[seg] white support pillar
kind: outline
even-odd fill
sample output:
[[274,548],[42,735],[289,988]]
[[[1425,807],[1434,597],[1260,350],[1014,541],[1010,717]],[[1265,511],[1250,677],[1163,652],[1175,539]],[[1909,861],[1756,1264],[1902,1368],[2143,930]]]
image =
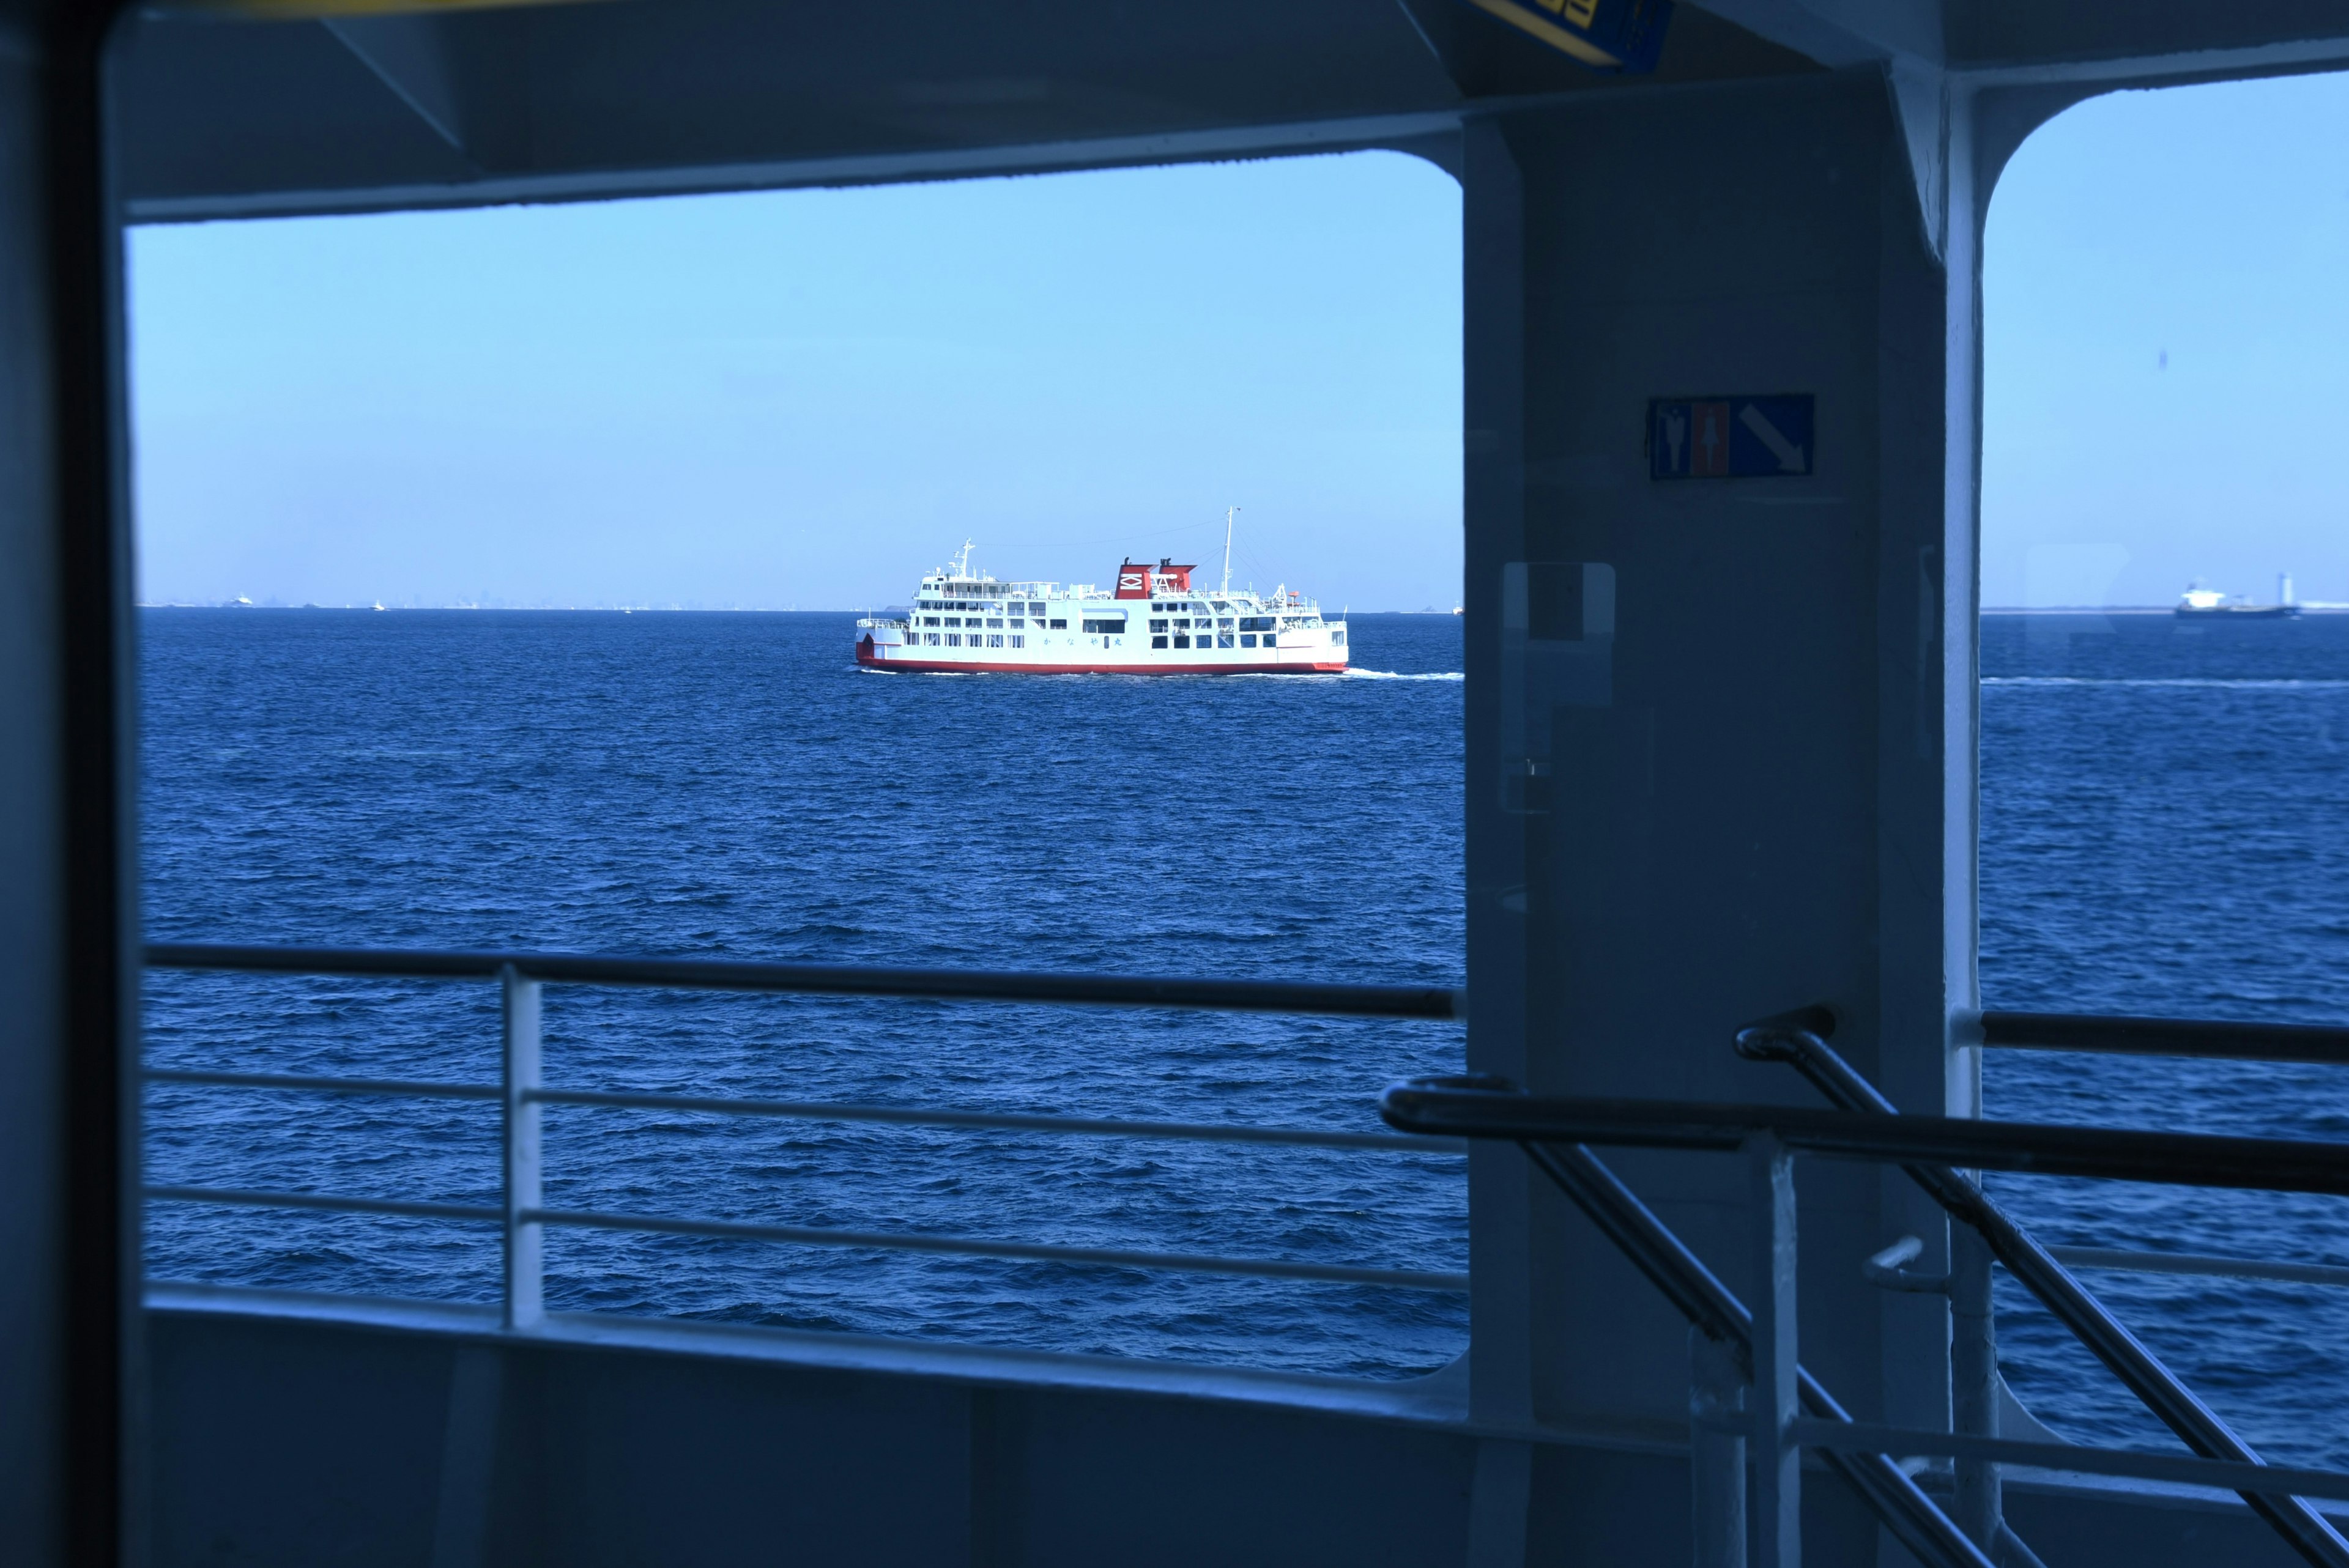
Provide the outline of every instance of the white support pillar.
[[1764,1131],[1746,1141],[1754,1206],[1753,1301],[1752,1384],[1749,1414],[1755,1568],[1799,1568],[1801,1561],[1800,1494],[1800,1448],[1792,1440],[1791,1427],[1799,1415],[1799,1348],[1796,1320],[1796,1208],[1791,1154],[1775,1135]]
[[543,1226],[525,1217],[543,1203],[541,1107],[530,1095],[541,1085],[541,985],[507,965],[501,972],[502,1006],[504,1326],[509,1329],[531,1329],[543,1319]]
[[[1998,1436],[1998,1378],[1992,1291],[1992,1257],[1986,1243],[1968,1226],[1952,1225],[1951,1277],[1952,1416],[1954,1430],[1966,1436]],[[1961,1459],[1955,1462],[1955,1523],[1987,1553],[1995,1556],[2002,1507],[1999,1466],[1986,1460]]]
[[1692,1562],[1695,1568],[1745,1568],[1747,1558],[1746,1486],[1746,1444],[1743,1430],[1745,1377],[1730,1347],[1693,1327],[1689,1331],[1691,1372],[1690,1398]]

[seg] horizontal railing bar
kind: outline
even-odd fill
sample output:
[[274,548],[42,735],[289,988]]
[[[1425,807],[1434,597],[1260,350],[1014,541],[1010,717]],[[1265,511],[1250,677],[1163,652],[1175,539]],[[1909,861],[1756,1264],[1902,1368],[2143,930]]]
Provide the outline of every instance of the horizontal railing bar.
[[348,1078],[325,1076],[250,1073],[170,1068],[147,1068],[143,1075],[148,1081],[201,1086],[295,1089],[343,1094],[495,1100],[502,1094],[496,1086],[419,1080]]
[[[833,1102],[798,1102],[690,1096],[649,1092],[543,1088],[524,1092],[525,1101],[590,1107],[678,1110],[727,1115],[1193,1140],[1213,1142],[1464,1155],[1464,1140],[1389,1133],[1362,1133],[1294,1128],[1064,1117],[1044,1114],[985,1112]],[[502,1092],[494,1086],[400,1079],[364,1079],[302,1075],[221,1072],[187,1069],[148,1069],[149,1081],[202,1086],[236,1087],[351,1094],[495,1100]]]
[[2046,1251],[2065,1265],[2158,1274],[2220,1277],[2312,1284],[2333,1287],[2349,1287],[2349,1267],[2270,1262],[2208,1254],[2173,1253],[2073,1246],[2047,1246]]
[[2349,1472],[2288,1467],[1915,1429],[1869,1423],[1847,1423],[1805,1418],[1792,1423],[1791,1437],[1805,1446],[1849,1452],[1873,1452],[1896,1456],[1968,1458],[2057,1471],[2100,1474],[2274,1496],[2297,1496],[2349,1501]]
[[592,1211],[529,1209],[520,1214],[521,1222],[624,1231],[1139,1268],[1442,1291],[1466,1291],[1469,1281],[1466,1273],[1401,1270],[1185,1253],[1002,1242],[907,1233],[873,1233],[723,1221],[678,1219]]
[[1770,1132],[1796,1152],[1830,1157],[2182,1185],[2349,1195],[2349,1146],[2312,1140],[2259,1139],[1911,1115],[1886,1115],[1763,1105],[1642,1099],[1535,1097],[1454,1079],[1432,1078],[1391,1086],[1381,1099],[1381,1117],[1401,1131],[1539,1141],[1733,1151],[1757,1132]]
[[[1185,1253],[1002,1242],[910,1233],[876,1233],[570,1210],[526,1209],[517,1218],[523,1223],[978,1256],[1456,1292],[1469,1288],[1466,1273],[1410,1270]],[[409,1216],[492,1222],[504,1220],[502,1210],[485,1206],[385,1200],[274,1191],[151,1185],[144,1193],[150,1200]]]
[[502,1210],[494,1206],[365,1198],[276,1191],[152,1185],[143,1189],[148,1200],[406,1216],[495,1223],[503,1221]]
[[664,1093],[543,1088],[528,1092],[527,1099],[548,1104],[689,1111],[835,1121],[1016,1130],[1340,1149],[1465,1154],[1464,1140],[1390,1133],[1361,1133],[1307,1129],[1111,1119],[1085,1119],[1043,1114],[970,1111],[832,1102],[803,1102],[695,1097]]
[[1006,972],[471,950],[419,950],[160,943],[146,946],[150,967],[382,978],[492,978],[509,966],[527,979],[573,984],[1161,1008],[1439,1020],[1465,1017],[1465,991],[1455,987],[1216,980],[1031,972]]
[[1980,1015],[1981,1045],[1992,1047],[2349,1065],[2349,1027],[2137,1016],[1987,1011]]

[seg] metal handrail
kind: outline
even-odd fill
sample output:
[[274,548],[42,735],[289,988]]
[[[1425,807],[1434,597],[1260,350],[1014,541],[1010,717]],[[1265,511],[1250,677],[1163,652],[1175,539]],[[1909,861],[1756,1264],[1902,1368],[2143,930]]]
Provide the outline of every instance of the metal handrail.
[[[1301,1128],[1071,1117],[1040,1113],[972,1111],[852,1102],[811,1102],[694,1096],[652,1091],[539,1088],[523,1091],[521,1098],[528,1103],[626,1109],[663,1109],[710,1114],[978,1130],[1028,1130],[1051,1133],[1350,1150],[1376,1150],[1463,1155],[1467,1145],[1457,1140]],[[253,1088],[357,1095],[497,1100],[505,1093],[496,1085],[150,1068],[142,1074],[148,1081],[193,1086]]]
[[[2259,1466],[2261,1457],[2111,1314],[2058,1260],[2012,1220],[1995,1202],[1949,1163],[1904,1162],[1906,1172],[1947,1212],[1977,1232],[1996,1259],[2176,1435],[2204,1459]],[[1878,1123],[1912,1121],[1812,1029],[1774,1019],[1739,1031],[1734,1041],[1741,1056],[1794,1065],[1830,1102]],[[2349,1544],[2315,1510],[2298,1499],[2245,1491],[2239,1495],[2308,1561],[2323,1568],[2349,1568]],[[2195,1134],[2127,1134],[2165,1145],[2185,1159],[2206,1140]],[[2169,1177],[2137,1177],[2196,1185],[2173,1172]]]
[[1461,1079],[1430,1078],[1390,1087],[1381,1101],[1381,1117],[1401,1131],[1537,1142],[1579,1142],[1720,1151],[1741,1150],[1755,1134],[1769,1133],[1797,1152],[1881,1162],[1924,1162],[1946,1166],[2186,1185],[2349,1195],[2349,1146],[2307,1140],[2153,1132],[2055,1124],[2009,1123],[1918,1115],[1884,1116],[1802,1108],[1652,1099],[1533,1096],[1464,1087]]
[[[1775,1022],[1739,1032],[1742,1055],[1794,1062],[1836,1102],[1868,1109],[1825,1112],[1778,1107],[1532,1097],[1489,1078],[1429,1078],[1390,1087],[1381,1100],[1381,1117],[1398,1130],[1513,1140],[1556,1178],[1554,1153],[1591,1142],[1707,1150],[1780,1149],[1899,1164],[1950,1212],[1981,1232],[1993,1252],[2201,1458],[2259,1468],[2260,1458],[1971,1182],[1951,1169],[1952,1154],[1972,1166],[2198,1185],[2248,1186],[2262,1172],[2275,1177],[2274,1190],[2337,1191],[2349,1154],[2287,1140],[2217,1140],[2185,1134],[2127,1134],[2101,1129],[1974,1123],[1979,1138],[1959,1137],[1950,1119],[1901,1114],[1810,1030]],[[2304,1500],[2238,1486],[2239,1494],[2310,1562],[2329,1568],[2349,1564],[2349,1545]],[[2149,1140],[2186,1160],[2217,1143],[2225,1171],[2162,1169],[2147,1159]],[[2106,1470],[2127,1475],[2137,1456],[2106,1450]],[[2327,1484],[2349,1487],[2349,1475],[2326,1471]],[[1947,1434],[1917,1432],[1914,1442],[1940,1443]],[[1887,1428],[1878,1437],[1909,1439],[1904,1429]]]
[[[1092,1248],[913,1233],[873,1232],[528,1206],[518,1212],[523,1223],[607,1231],[664,1233],[885,1251],[911,1252],[1451,1292],[1466,1291],[1470,1277],[1464,1272],[1408,1270],[1148,1250]],[[144,1190],[149,1199],[242,1207],[277,1208],[498,1223],[506,1218],[502,1207],[257,1190],[158,1185]]]
[[142,1196],[148,1200],[438,1219],[463,1222],[496,1222],[503,1219],[504,1210],[495,1206],[440,1202],[379,1199],[267,1189],[238,1189],[181,1185],[153,1184],[142,1188]]
[[2059,1472],[2098,1474],[2267,1495],[2298,1495],[2349,1501],[2349,1475],[2324,1470],[2258,1464],[1958,1433],[1930,1433],[1869,1423],[1839,1424],[1809,1419],[1797,1423],[1796,1436],[1807,1445],[1897,1450],[1905,1456],[1976,1459]]
[[[1754,1364],[1752,1312],[1655,1213],[1589,1149],[1578,1143],[1526,1143],[1525,1151],[1688,1321],[1693,1332],[1723,1348],[1742,1376],[1751,1378]],[[1899,1465],[1882,1454],[1823,1449],[1822,1458],[1849,1482],[1897,1538],[1921,1560],[1936,1568],[1992,1568],[1988,1561]],[[1801,1407],[1825,1420],[1848,1422],[1851,1417],[1815,1377],[1798,1366],[1795,1373]],[[1500,1079],[1475,1078],[1447,1080],[1463,1087],[1507,1092]],[[1382,1099],[1381,1115],[1394,1120]],[[1731,1534],[1743,1528],[1732,1522]]]
[[540,1117],[552,1105],[1360,1150],[1460,1154],[1464,1144],[1384,1133],[1094,1118],[851,1103],[787,1101],[550,1087],[541,1080],[540,987],[551,983],[1143,1007],[1171,1007],[1428,1020],[1464,1016],[1463,994],[1451,988],[1200,980],[614,957],[560,954],[150,944],[146,955],[152,967],[356,977],[494,980],[501,985],[502,1081],[497,1085],[156,1068],[144,1073],[150,1083],[498,1101],[504,1145],[502,1202],[488,1206],[282,1191],[177,1185],[147,1188],[152,1200],[500,1223],[504,1243],[504,1324],[527,1329],[543,1316],[542,1231],[548,1226],[655,1233],[1452,1292],[1467,1289],[1466,1273],[1019,1242],[905,1232],[888,1233],[554,1208],[543,1204]]
[[144,951],[149,967],[393,978],[492,979],[509,970],[526,980],[572,984],[947,1000],[1023,1001],[1050,1004],[1435,1020],[1465,1018],[1466,991],[1459,987],[1250,981],[619,956],[495,950],[403,950],[153,942]]
[[502,1099],[504,1091],[497,1085],[403,1079],[357,1078],[329,1076],[240,1072],[222,1070],[145,1068],[140,1075],[145,1081],[185,1086],[296,1089],[326,1093],[367,1096],[492,1100]]
[[[1682,1313],[1696,1332],[1722,1346],[1749,1379],[1753,1372],[1754,1314],[1588,1146],[1527,1144],[1526,1153]],[[1905,1470],[1882,1452],[1824,1449],[1821,1457],[1850,1483],[1896,1537],[1923,1562],[1943,1568],[1989,1568],[1982,1555]],[[1801,1406],[1826,1423],[1849,1423],[1853,1418],[1816,1377],[1798,1364],[1795,1372]]]
[[1989,1047],[2349,1065],[2349,1027],[2119,1016],[2073,1015],[1994,1010],[1978,1015],[1979,1045]]
[[2213,1254],[2166,1253],[2069,1245],[2049,1245],[2044,1251],[2068,1267],[2179,1276],[2216,1277],[2313,1285],[2331,1288],[2349,1287],[2349,1266],[2281,1263]]

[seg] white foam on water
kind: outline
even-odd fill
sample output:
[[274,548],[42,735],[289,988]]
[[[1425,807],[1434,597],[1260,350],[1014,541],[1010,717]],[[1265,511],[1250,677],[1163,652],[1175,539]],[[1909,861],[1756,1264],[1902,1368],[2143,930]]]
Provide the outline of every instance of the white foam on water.
[[1464,680],[1464,672],[1438,672],[1413,674],[1378,671],[1350,666],[1344,673],[1350,678],[1409,681],[1459,682]]

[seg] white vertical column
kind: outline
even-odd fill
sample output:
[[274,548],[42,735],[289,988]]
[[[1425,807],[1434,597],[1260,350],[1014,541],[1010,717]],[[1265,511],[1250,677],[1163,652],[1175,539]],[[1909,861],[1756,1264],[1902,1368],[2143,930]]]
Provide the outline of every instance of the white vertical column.
[[[1525,560],[1525,197],[1522,177],[1504,128],[1493,119],[1476,119],[1460,131],[1463,195],[1464,511],[1464,696],[1469,1013],[1465,1057],[1471,1071],[1538,1083],[1528,1048],[1528,845],[1525,819],[1501,810],[1498,603],[1505,562]],[[1477,1420],[1506,1427],[1535,1424],[1534,1171],[1519,1150],[1496,1140],[1475,1140],[1469,1153],[1471,1305],[1470,1408]],[[1489,1442],[1479,1446],[1467,1555],[1468,1568],[1523,1568],[1533,1501],[1531,1455]]]
[[536,1327],[543,1316],[543,1226],[524,1217],[543,1203],[541,1107],[530,1095],[541,1085],[541,983],[523,977],[512,965],[501,969],[502,1006],[504,1326],[512,1330]]
[[[1966,1435],[1997,1437],[1998,1381],[1992,1291],[1992,1258],[1988,1246],[1971,1227],[1952,1223],[1951,1283],[1952,1413],[1954,1430]],[[1988,1553],[1994,1551],[2002,1511],[2002,1487],[1998,1466],[1987,1460],[1961,1458],[1955,1462],[1955,1523]]]
[[1746,1485],[1746,1443],[1741,1429],[1744,1376],[1728,1346],[1690,1328],[1692,1511],[1693,1568],[1744,1568],[1747,1561]]
[[1796,1208],[1790,1153],[1775,1135],[1763,1131],[1746,1142],[1755,1207],[1750,1458],[1753,1479],[1750,1503],[1754,1520],[1755,1568],[1799,1568],[1801,1558],[1800,1501],[1800,1449],[1792,1441],[1790,1427],[1799,1415],[1798,1341],[1796,1320]]

